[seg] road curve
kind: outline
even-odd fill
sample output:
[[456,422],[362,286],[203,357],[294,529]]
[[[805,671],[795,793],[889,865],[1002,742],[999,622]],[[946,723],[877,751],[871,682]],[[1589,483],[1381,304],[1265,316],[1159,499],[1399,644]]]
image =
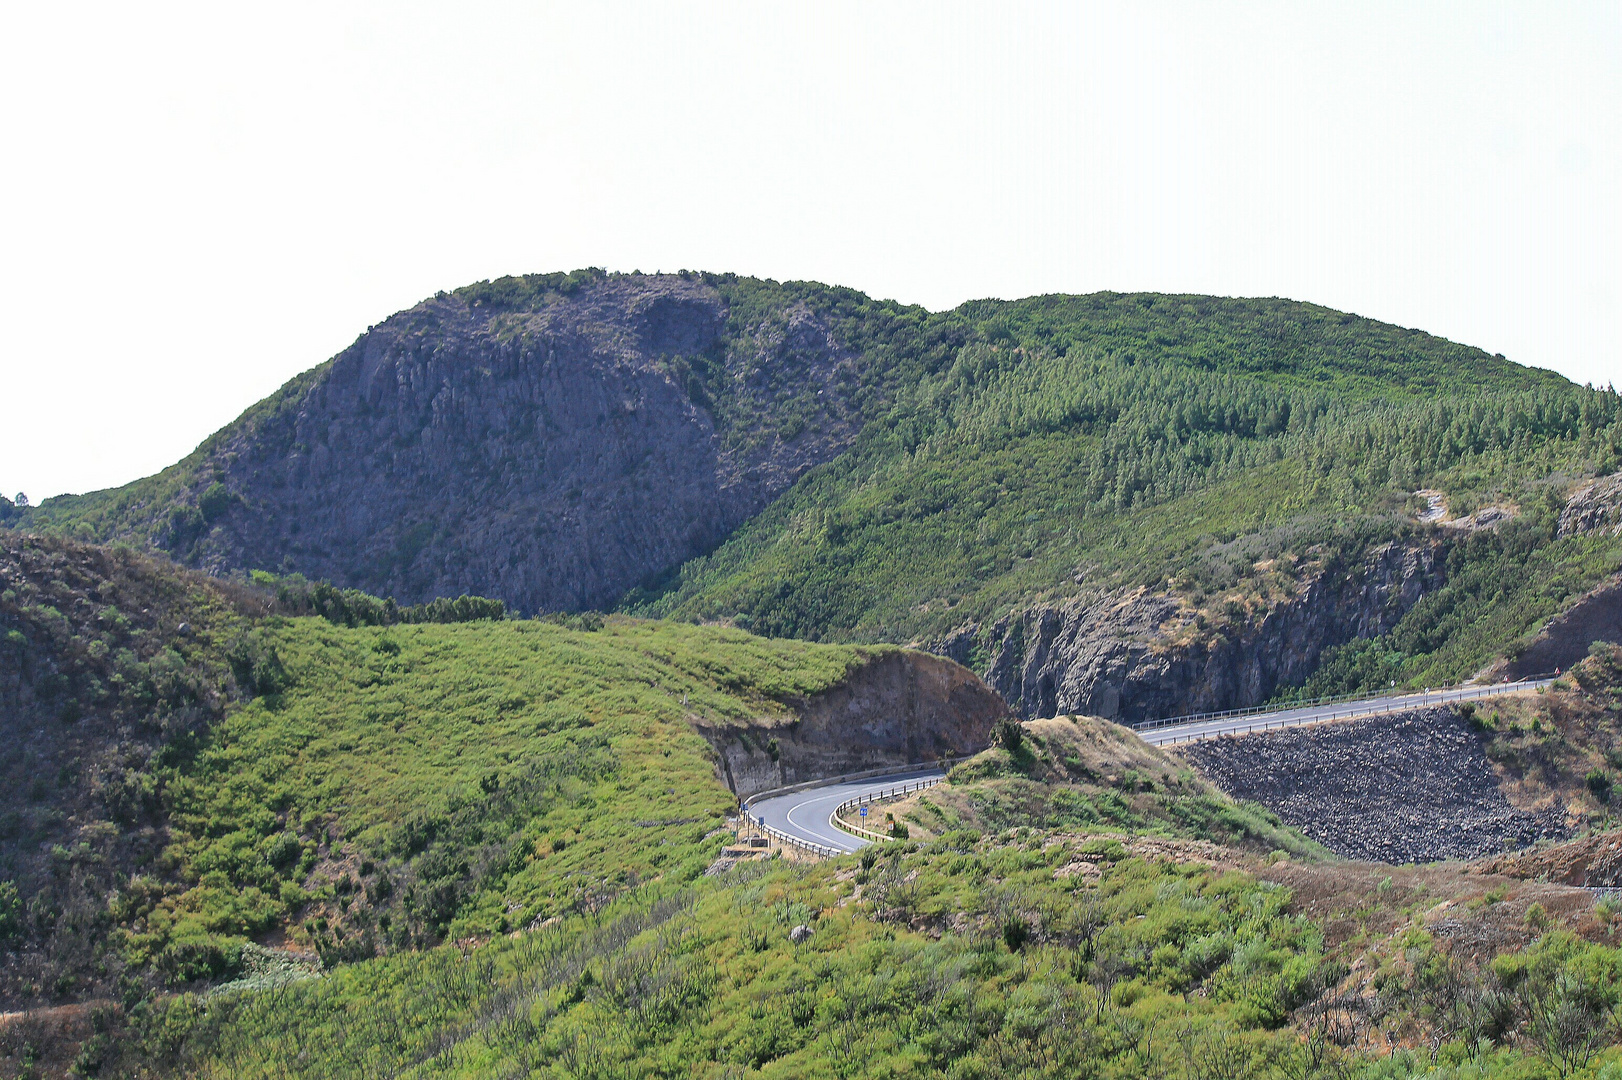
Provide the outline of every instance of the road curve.
[[842,852],[854,852],[870,842],[832,826],[829,820],[835,808],[842,802],[865,795],[875,795],[910,782],[942,776],[943,770],[930,766],[920,766],[917,770],[861,780],[846,781],[764,799],[751,804],[747,811],[755,821],[806,842],[832,848]]
[[[1554,679],[1536,679],[1517,683],[1459,687],[1422,693],[1392,695],[1337,703],[1294,707],[1237,716],[1198,718],[1186,723],[1138,730],[1138,734],[1149,744],[1158,746],[1212,737],[1372,715],[1531,690],[1550,684]],[[747,811],[753,821],[803,842],[847,853],[856,851],[870,843],[832,825],[829,820],[837,805],[860,796],[874,796],[904,784],[945,775],[939,767],[921,766],[915,770],[860,780],[841,781],[751,802]]]
[[1400,694],[1327,704],[1301,706],[1237,716],[1196,719],[1189,723],[1142,729],[1137,732],[1146,743],[1158,746],[1227,734],[1236,734],[1400,711],[1537,689],[1552,683],[1554,679],[1537,679],[1514,683],[1467,686],[1417,693]]

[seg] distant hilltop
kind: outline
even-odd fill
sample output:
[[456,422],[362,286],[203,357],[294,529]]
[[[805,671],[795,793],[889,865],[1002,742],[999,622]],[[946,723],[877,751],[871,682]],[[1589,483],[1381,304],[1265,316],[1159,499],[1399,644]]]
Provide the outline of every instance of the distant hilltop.
[[[625,275],[591,270],[486,281],[438,295],[373,327],[341,354],[297,377],[165,471],[122,488],[23,507],[0,503],[5,523],[95,541],[125,540],[218,575],[290,571],[412,604],[464,594],[496,597],[518,612],[613,610],[731,624],[782,637],[923,644],[974,667],[1027,716],[1079,710],[1127,719],[1252,703],[1306,684],[1341,690],[1429,672],[1438,680],[1486,663],[1599,578],[1565,571],[1552,521],[1572,482],[1619,468],[1617,397],[1434,336],[1291,300],[1111,293],[972,302],[938,314],[835,287],[711,274]],[[1516,617],[1484,613],[1494,545],[1551,545],[1546,586],[1516,601]],[[1488,507],[1491,527],[1459,527]],[[1504,569],[1517,588],[1542,578]]]

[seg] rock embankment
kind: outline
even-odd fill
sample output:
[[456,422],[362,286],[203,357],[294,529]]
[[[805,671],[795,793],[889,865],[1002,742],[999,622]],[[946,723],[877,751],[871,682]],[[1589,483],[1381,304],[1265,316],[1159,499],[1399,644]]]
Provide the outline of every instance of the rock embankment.
[[1469,859],[1568,835],[1564,809],[1556,805],[1532,813],[1515,807],[1506,798],[1485,752],[1484,738],[1450,706],[1192,743],[1183,751],[1186,757],[1232,797],[1262,804],[1337,854],[1358,859],[1395,863]]
[[[1224,633],[1205,634],[1181,646],[1168,641],[1167,629],[1179,619],[1179,598],[1171,593],[1117,592],[1036,606],[1010,616],[990,630],[995,652],[983,676],[1024,718],[1074,713],[1096,715],[1125,724],[1191,712],[1246,707],[1269,700],[1281,686],[1299,686],[1319,665],[1324,649],[1387,632],[1424,596],[1445,583],[1445,550],[1434,537],[1378,545],[1358,559],[1332,567],[1306,582],[1298,595]],[[981,629],[971,623],[932,649],[964,663]]]
[[968,669],[936,656],[907,649],[882,653],[826,691],[789,704],[793,715],[728,725],[694,724],[713,748],[723,781],[741,798],[763,790],[876,768],[968,756],[988,746],[995,725],[1010,713],[1005,702]]

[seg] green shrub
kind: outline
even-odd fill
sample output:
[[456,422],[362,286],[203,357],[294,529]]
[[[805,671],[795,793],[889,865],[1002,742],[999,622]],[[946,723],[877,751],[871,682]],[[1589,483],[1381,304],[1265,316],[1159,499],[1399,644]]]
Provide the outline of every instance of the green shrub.
[[239,499],[219,481],[215,481],[198,498],[198,509],[205,524],[211,524],[223,515]]
[[20,936],[22,929],[22,903],[16,884],[9,880],[0,881],[0,943],[8,944]]
[[997,735],[999,744],[1011,754],[1016,753],[1020,750],[1023,744],[1024,732],[1023,726],[1015,719],[1009,718],[1001,721],[998,726]]

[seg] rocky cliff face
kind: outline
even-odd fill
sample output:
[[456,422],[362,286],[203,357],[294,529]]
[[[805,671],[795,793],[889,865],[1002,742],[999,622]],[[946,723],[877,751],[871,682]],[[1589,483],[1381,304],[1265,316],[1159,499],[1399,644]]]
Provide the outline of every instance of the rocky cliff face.
[[973,673],[951,661],[924,653],[907,650],[886,653],[855,671],[840,684],[806,700],[791,703],[792,717],[761,720],[748,725],[697,726],[715,751],[724,782],[741,797],[772,788],[875,768],[971,755],[990,745],[994,725],[1009,714],[1007,705]]
[[[1445,573],[1439,542],[1421,540],[1380,545],[1357,564],[1317,574],[1295,597],[1221,631],[1187,635],[1188,614],[1174,594],[1139,591],[1083,597],[1061,605],[1038,605],[1007,617],[990,631],[995,652],[983,678],[1026,718],[1078,713],[1098,715],[1126,724],[1188,712],[1245,707],[1269,700],[1280,687],[1301,684],[1317,667],[1325,648],[1387,632],[1421,597],[1444,583]],[[935,651],[966,662],[980,629],[970,625],[939,644]]]
[[1549,675],[1568,670],[1586,656],[1594,642],[1622,643],[1622,577],[1613,577],[1583,595],[1546,623],[1522,648],[1485,669],[1477,677],[1486,681],[1515,680]]
[[[845,355],[827,327],[804,305],[773,312],[753,325],[728,327],[729,308],[722,294],[698,277],[594,277],[569,290],[520,295],[442,294],[373,328],[330,363],[301,378],[200,450],[191,518],[176,516],[155,540],[185,562],[215,571],[256,568],[292,571],[412,602],[468,591],[501,598],[525,612],[610,606],[627,588],[710,549],[813,465],[837,455],[853,438],[855,409]],[[749,427],[747,407],[718,419],[716,389],[733,403],[769,398],[786,381],[812,406],[792,429]]]
[[1577,489],[1570,497],[1558,520],[1557,534],[1560,538],[1608,529],[1613,535],[1622,533],[1622,472],[1598,479]]

